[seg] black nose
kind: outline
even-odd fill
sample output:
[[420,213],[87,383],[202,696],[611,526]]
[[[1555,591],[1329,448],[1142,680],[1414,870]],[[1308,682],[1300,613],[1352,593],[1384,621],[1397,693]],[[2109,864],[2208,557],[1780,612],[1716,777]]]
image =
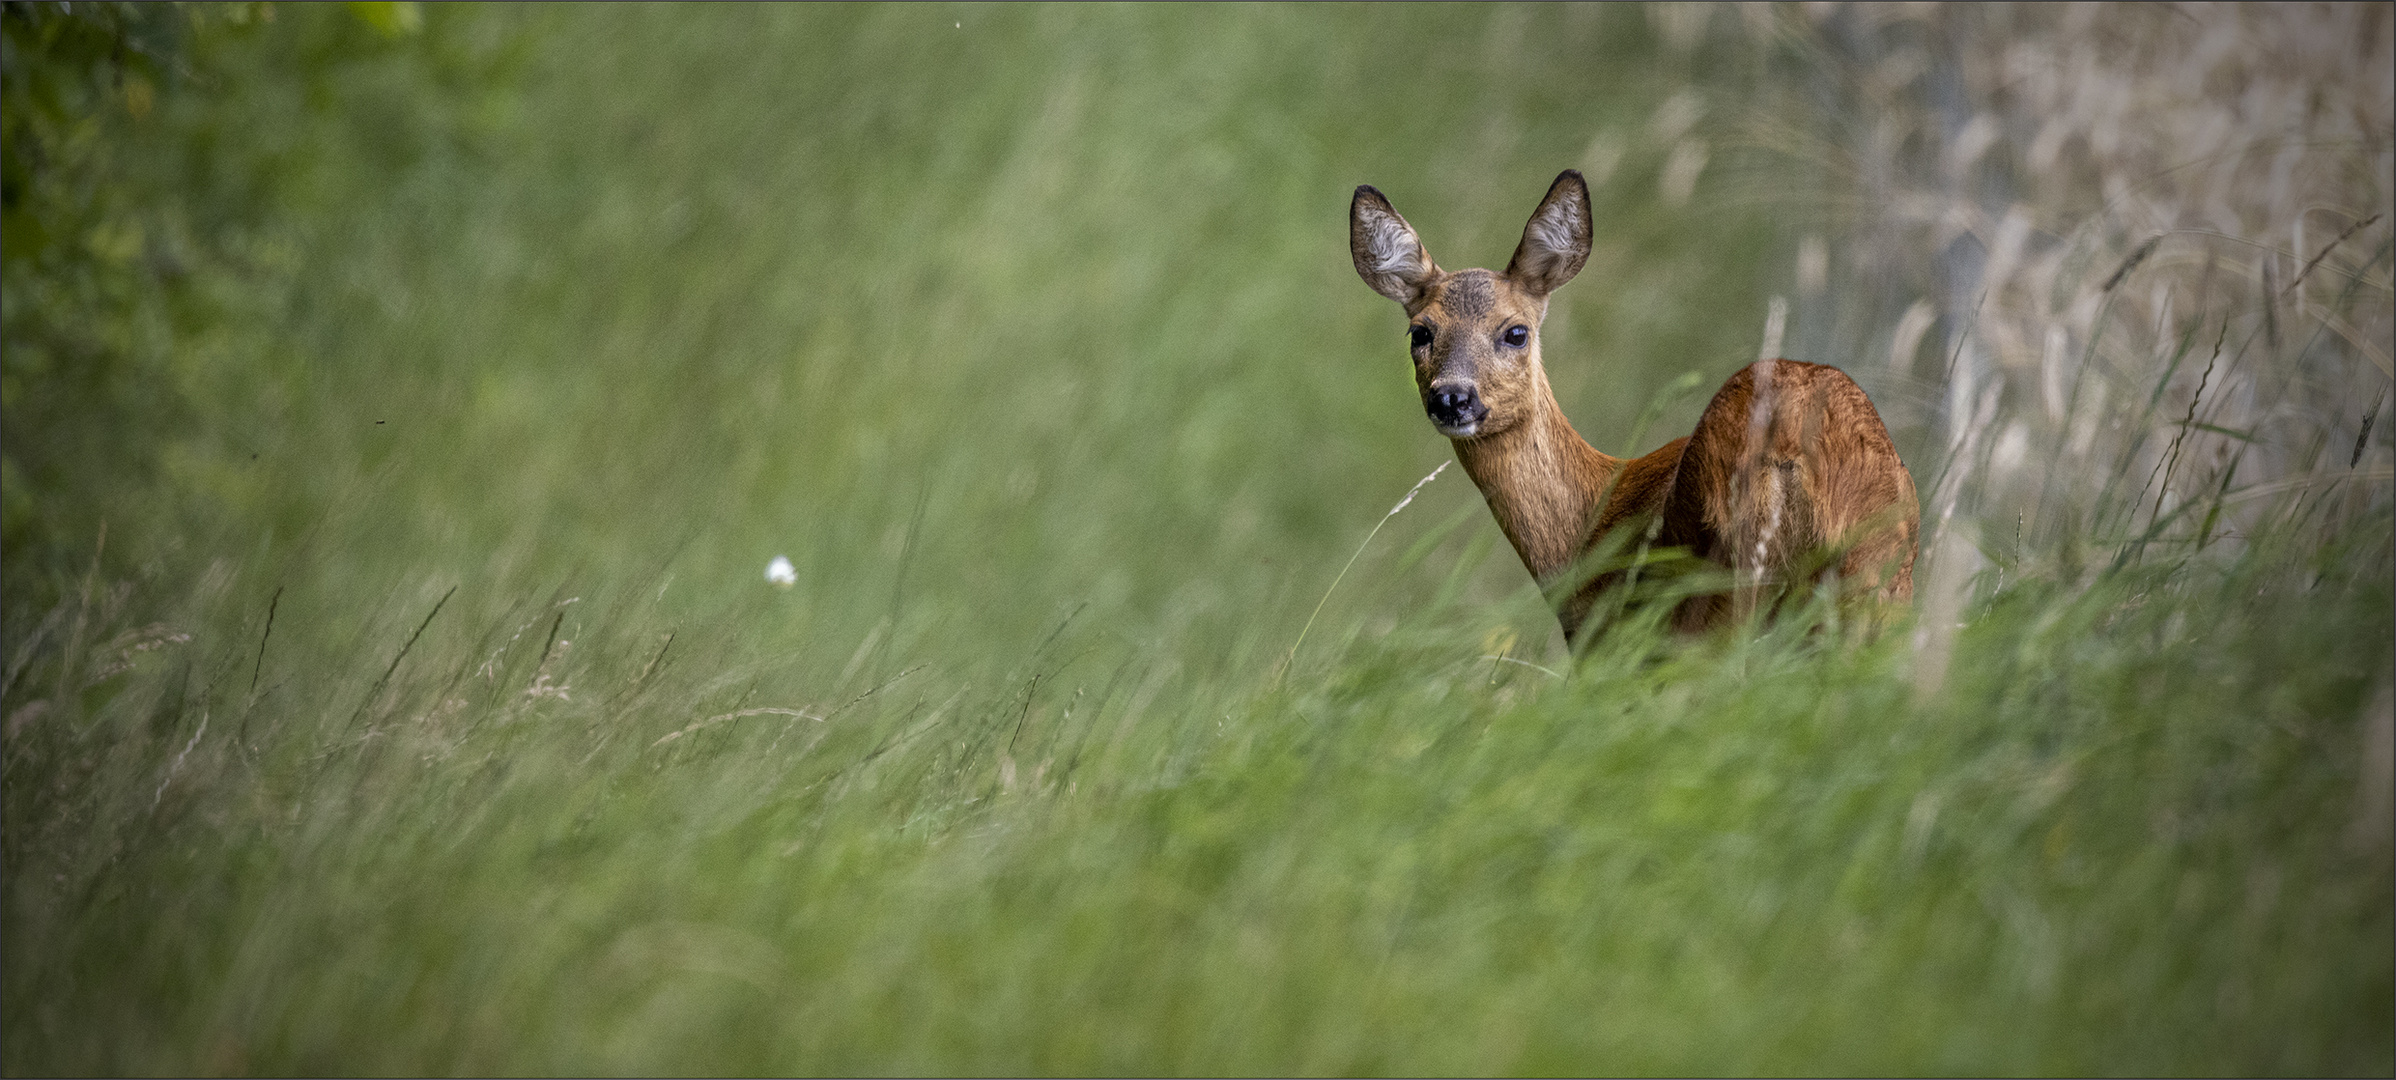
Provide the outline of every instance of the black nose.
[[1487,415],[1487,408],[1478,397],[1477,390],[1469,386],[1434,389],[1424,397],[1426,412],[1434,422],[1444,428],[1463,428],[1477,423]]

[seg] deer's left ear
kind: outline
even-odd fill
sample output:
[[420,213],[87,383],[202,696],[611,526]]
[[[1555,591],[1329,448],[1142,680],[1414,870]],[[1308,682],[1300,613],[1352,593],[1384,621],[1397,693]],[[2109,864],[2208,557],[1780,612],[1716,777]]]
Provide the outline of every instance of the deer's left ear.
[[1527,224],[1522,239],[1507,268],[1506,277],[1540,298],[1561,287],[1581,270],[1592,248],[1592,214],[1586,185],[1578,170],[1567,170],[1560,174]]

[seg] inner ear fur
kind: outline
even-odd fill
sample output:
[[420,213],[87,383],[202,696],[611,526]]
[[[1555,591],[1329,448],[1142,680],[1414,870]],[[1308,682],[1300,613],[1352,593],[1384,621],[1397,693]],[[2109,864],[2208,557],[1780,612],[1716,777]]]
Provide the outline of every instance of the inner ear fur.
[[1592,215],[1587,188],[1579,171],[1567,169],[1558,176],[1525,227],[1523,237],[1506,269],[1506,276],[1531,293],[1543,297],[1565,284],[1583,268],[1592,248]]
[[1377,292],[1412,310],[1439,272],[1413,229],[1377,190],[1367,184],[1356,189],[1351,208],[1351,254],[1355,268],[1364,281]]

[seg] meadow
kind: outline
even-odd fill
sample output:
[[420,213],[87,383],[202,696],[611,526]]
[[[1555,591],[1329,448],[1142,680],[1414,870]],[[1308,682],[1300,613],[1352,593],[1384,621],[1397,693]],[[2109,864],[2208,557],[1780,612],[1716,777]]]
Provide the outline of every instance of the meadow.
[[[49,1074],[1882,1073],[2379,1074],[2396,1067],[2396,448],[2389,433],[2396,22],[2385,6],[798,6],[114,5],[7,6],[0,559],[0,1073]],[[1687,428],[1718,381],[1764,353],[1841,365],[1874,397],[1923,493],[1924,549],[1904,625],[1864,640],[1819,606],[1707,639],[1674,638],[1634,614],[1577,657],[1470,484],[1422,415],[1396,310],[1356,279],[1345,244],[1354,185],[1384,190],[1444,266],[1502,265],[1547,183],[1566,166],[1590,178],[1598,248],[1542,329],[1558,400],[1599,450],[1642,453]]]

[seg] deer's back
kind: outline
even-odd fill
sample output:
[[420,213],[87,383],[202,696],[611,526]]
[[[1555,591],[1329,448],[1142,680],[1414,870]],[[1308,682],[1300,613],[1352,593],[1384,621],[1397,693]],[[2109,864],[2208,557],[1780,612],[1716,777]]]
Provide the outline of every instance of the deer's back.
[[[1915,489],[1879,416],[1860,387],[1835,367],[1777,359],[1748,366],[1727,379],[1702,414],[1693,433],[1643,457],[1623,462],[1614,492],[1591,535],[1592,545],[1616,526],[1653,527],[1656,544],[1679,547],[1755,582],[1792,582],[1836,570],[1847,596],[1899,602],[1909,597],[1919,518]],[[1683,629],[1703,629],[1737,613],[1736,595],[1689,600],[1674,618]],[[1592,582],[1590,595],[1614,583],[1617,574]],[[1589,595],[1574,606],[1586,612]]]
[[1871,590],[1892,601],[1909,597],[1919,511],[1914,486],[1877,411],[1857,383],[1835,367],[1786,360],[1761,361],[1733,375],[1715,395],[1685,447],[1664,509],[1667,530],[1690,545],[1693,553],[1738,571],[1776,576],[1807,569],[1806,560],[1827,552],[1838,558],[1822,570],[1837,569],[1851,591]]

